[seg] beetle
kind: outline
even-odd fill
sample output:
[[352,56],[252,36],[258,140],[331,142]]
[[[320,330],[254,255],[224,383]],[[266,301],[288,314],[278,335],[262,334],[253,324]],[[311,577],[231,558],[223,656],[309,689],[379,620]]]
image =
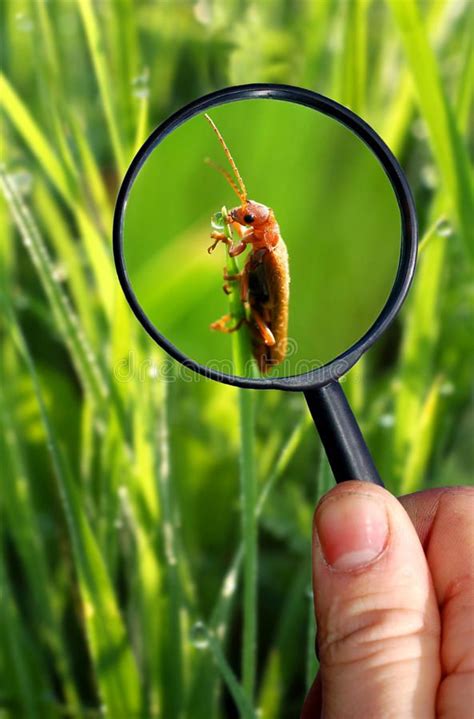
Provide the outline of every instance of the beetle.
[[[241,272],[230,276],[224,268],[224,292],[229,293],[228,281],[239,281],[241,298],[248,311],[248,323],[251,329],[252,351],[262,373],[268,372],[274,365],[281,363],[287,354],[290,274],[287,249],[272,208],[248,198],[247,190],[232,156],[219,130],[209,115],[205,114],[206,119],[216,134],[234,173],[236,183],[228,172],[208,159],[206,162],[222,174],[240,200],[240,205],[230,210],[225,220],[239,235],[240,240],[235,245],[223,232],[213,231],[210,236],[215,242],[207,249],[210,254],[221,241],[229,246],[229,255],[234,258],[241,254],[250,246],[250,251]],[[243,320],[230,328],[231,316],[227,314],[212,324],[211,329],[227,333],[238,330]]]

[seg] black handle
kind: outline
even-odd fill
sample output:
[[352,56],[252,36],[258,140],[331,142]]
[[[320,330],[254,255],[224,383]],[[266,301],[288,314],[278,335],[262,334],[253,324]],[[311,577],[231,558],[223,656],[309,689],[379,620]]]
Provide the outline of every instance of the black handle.
[[368,448],[352,411],[341,387],[336,380],[319,388],[308,390],[304,392],[307,403],[326,452],[336,482],[351,480],[361,480],[384,486],[375,466]]

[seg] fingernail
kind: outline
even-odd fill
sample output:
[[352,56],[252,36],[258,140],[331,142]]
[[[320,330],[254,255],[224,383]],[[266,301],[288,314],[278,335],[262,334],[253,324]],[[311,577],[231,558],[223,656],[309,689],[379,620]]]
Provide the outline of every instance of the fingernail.
[[336,569],[344,571],[364,566],[375,559],[383,550],[386,544],[388,536],[388,525],[386,509],[383,502],[364,494],[348,493],[330,497],[322,502],[316,514],[316,527],[323,554],[328,564]]

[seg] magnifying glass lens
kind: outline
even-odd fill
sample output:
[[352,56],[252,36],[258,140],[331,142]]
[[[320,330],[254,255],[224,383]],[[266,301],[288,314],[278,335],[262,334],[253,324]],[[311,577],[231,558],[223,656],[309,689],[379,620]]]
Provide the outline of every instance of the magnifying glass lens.
[[394,283],[400,255],[400,214],[393,188],[373,152],[344,125],[322,113],[294,103],[267,99],[248,99],[209,108],[209,121],[202,112],[181,124],[154,146],[131,184],[123,217],[123,253],[126,272],[137,302],[149,320],[180,353],[206,367],[234,376],[259,377],[287,377],[306,373],[333,360],[356,343],[368,331],[384,307]]

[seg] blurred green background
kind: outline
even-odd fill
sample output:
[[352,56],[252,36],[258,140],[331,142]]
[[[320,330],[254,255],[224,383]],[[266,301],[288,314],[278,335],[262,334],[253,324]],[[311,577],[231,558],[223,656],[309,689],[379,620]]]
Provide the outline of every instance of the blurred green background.
[[[152,129],[169,114],[201,94],[229,84],[270,81],[299,84],[331,96],[362,115],[392,148],[406,171],[416,200],[422,238],[416,280],[398,322],[343,383],[388,488],[398,494],[435,486],[472,483],[473,239],[473,191],[470,166],[474,64],[473,4],[467,0],[277,0],[258,3],[239,0],[189,2],[12,0],[0,4],[0,53],[2,262],[1,509],[0,716],[7,717],[83,716],[192,718],[297,716],[316,667],[310,581],[310,529],[314,504],[332,481],[301,396],[275,392],[245,393],[189,375],[161,354],[131,315],[116,280],[111,253],[111,222],[116,191],[130,159]],[[223,180],[203,167],[200,147],[183,149],[179,167],[193,182],[174,199],[171,182],[166,195],[206,256],[208,217],[228,196]],[[315,220],[287,206],[289,188],[272,153],[272,172],[266,173],[263,159],[240,160],[250,188],[265,203],[265,182],[272,180],[278,212],[301,239],[314,231]],[[182,259],[182,234],[167,239],[168,266]],[[194,186],[205,169],[213,196],[202,208],[203,189]],[[185,274],[175,296],[185,303],[192,288]],[[208,136],[209,154],[222,163],[218,145]],[[208,270],[209,281],[218,283],[214,298],[223,305],[219,279]],[[353,226],[353,215],[341,210],[340,222]],[[374,259],[369,269],[375,279],[380,269]]]
[[[291,285],[289,320],[290,350],[285,361],[271,371],[272,375],[286,376],[300,373],[333,359],[363,336],[380,312],[394,282],[400,248],[400,218],[395,195],[380,164],[364,143],[338,122],[301,105],[260,99],[236,102],[209,110],[225,139],[245,181],[250,197],[273,208],[289,253]],[[225,252],[223,244],[209,258],[210,215],[225,205],[230,209],[240,202],[223,178],[203,163],[207,156],[231,171],[222,148],[203,115],[198,115],[167,136],[153,151],[139,171],[126,202],[123,239],[126,265],[133,290],[144,311],[157,327],[180,351],[201,363],[238,373],[232,365],[231,338],[209,331],[209,324],[229,310],[229,301],[222,291]],[[240,267],[245,263],[246,254],[239,257]]]

